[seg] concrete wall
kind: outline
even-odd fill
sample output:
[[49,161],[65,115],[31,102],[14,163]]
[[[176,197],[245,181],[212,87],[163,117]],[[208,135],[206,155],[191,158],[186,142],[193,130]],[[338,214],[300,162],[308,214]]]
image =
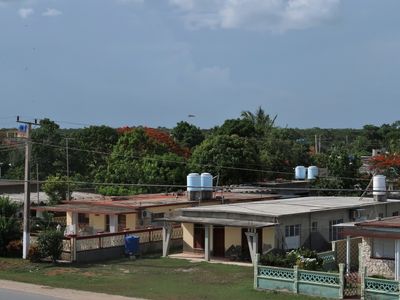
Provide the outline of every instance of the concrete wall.
[[193,223],[182,223],[181,226],[182,226],[183,242],[183,251],[189,251],[187,252],[193,251],[194,235],[194,227]]
[[89,226],[93,227],[94,230],[99,231],[104,231],[105,229],[105,220],[106,222],[105,215],[103,214],[89,214]]
[[394,278],[395,264],[394,260],[381,259],[373,258],[371,257],[372,251],[372,238],[363,238],[363,241],[359,245],[359,254],[360,252],[359,259],[359,272],[361,272],[366,266],[367,270],[367,276],[378,275],[383,276],[387,278]]
[[225,251],[227,251],[232,245],[235,246],[241,246],[241,228],[237,227],[225,227]]
[[270,249],[275,247],[275,228],[273,227],[265,227],[267,228],[263,228],[262,235],[262,244],[263,242],[262,251],[264,252]]
[[133,213],[135,214],[126,214],[126,228],[128,228],[130,230],[135,230],[137,227],[137,214]]

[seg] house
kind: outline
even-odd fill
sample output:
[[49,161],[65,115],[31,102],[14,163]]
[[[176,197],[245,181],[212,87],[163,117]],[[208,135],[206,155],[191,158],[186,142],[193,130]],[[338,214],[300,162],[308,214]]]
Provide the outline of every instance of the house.
[[117,232],[127,230],[133,230],[147,228],[162,225],[159,220],[167,216],[177,209],[203,205],[211,205],[225,203],[231,203],[251,201],[256,201],[279,198],[280,196],[268,194],[257,194],[225,193],[221,196],[211,197],[209,199],[195,200],[190,200],[185,193],[179,194],[146,194],[133,196],[115,197],[109,197],[102,199],[86,199],[67,201],[59,205],[30,207],[40,216],[45,211],[54,213],[64,216],[68,234],[88,235],[105,232]]
[[[340,229],[334,225],[346,222],[366,220],[400,214],[400,201],[372,198],[346,197],[299,197],[301,198],[284,199],[265,201],[185,208],[179,209],[176,215],[165,218],[165,222],[180,222],[183,229],[183,252],[204,253],[205,260],[209,260],[211,255],[219,257],[227,257],[232,248],[241,248],[242,254],[248,253],[250,258],[254,260],[256,252],[263,253],[273,248],[290,249],[305,247],[316,250],[326,250],[330,248],[329,242],[341,239]],[[168,226],[165,226],[164,255],[168,253]]]
[[359,253],[359,272],[361,273],[365,270],[367,276],[382,276],[388,278],[400,279],[400,216],[395,216],[393,217],[381,218],[360,222],[337,225],[342,228],[344,236],[361,236],[362,240]]

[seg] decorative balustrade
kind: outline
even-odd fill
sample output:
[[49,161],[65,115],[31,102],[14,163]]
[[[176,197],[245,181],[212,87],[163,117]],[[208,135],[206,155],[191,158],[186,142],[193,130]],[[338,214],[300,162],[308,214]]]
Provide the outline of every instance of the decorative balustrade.
[[398,294],[400,293],[399,288],[399,282],[394,280],[390,280],[374,278],[367,277],[365,280],[365,289],[366,291],[377,292],[390,293],[394,293]]
[[77,252],[81,251],[85,251],[89,250],[98,249],[101,247],[100,242],[100,238],[98,237],[90,237],[92,238],[78,239],[77,238],[76,245],[76,250]]
[[298,273],[299,278],[298,276],[299,281],[308,282],[319,283],[326,284],[339,285],[339,274],[320,272],[311,271],[299,270]]
[[266,266],[259,266],[258,269],[258,276],[268,277],[272,278],[276,278],[286,280],[293,280],[294,278],[294,269],[278,268]]

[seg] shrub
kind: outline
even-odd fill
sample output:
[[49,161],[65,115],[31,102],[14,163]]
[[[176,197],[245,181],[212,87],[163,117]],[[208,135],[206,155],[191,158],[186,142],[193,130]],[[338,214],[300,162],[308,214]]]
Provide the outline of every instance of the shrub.
[[15,257],[19,257],[22,256],[22,241],[20,240],[11,240],[6,247],[7,256]]
[[[58,203],[63,200],[66,200],[68,196],[68,179],[66,176],[62,176],[56,175],[58,176],[49,176],[43,186],[43,189],[49,198],[49,203],[53,205]],[[70,185],[70,195],[75,187],[71,182]]]
[[310,270],[317,270],[322,269],[323,260],[317,256],[316,252],[308,249],[302,248],[298,248],[300,249],[293,250],[287,253],[275,252],[271,252],[264,255],[260,258],[261,263],[266,265],[279,267],[292,268],[296,265],[301,269]]
[[52,229],[40,232],[37,242],[38,249],[42,258],[50,257],[54,263],[61,257],[63,246],[63,232]]
[[20,222],[17,216],[20,206],[12,201],[7,197],[0,197],[0,255],[5,254],[7,250],[6,247],[10,241],[19,239],[21,237],[21,233]]
[[31,245],[29,249],[28,256],[29,260],[32,262],[40,262],[41,258],[41,254],[37,245]]

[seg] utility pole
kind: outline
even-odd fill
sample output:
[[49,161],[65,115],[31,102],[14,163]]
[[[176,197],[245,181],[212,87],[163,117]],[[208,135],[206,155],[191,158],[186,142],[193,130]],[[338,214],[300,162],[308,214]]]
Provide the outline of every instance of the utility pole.
[[315,135],[315,146],[314,147],[316,155],[318,152],[318,138],[316,133]]
[[32,125],[38,125],[36,118],[34,123],[20,120],[19,116],[17,116],[17,123],[24,124],[19,128],[24,131],[25,143],[25,165],[24,188],[24,200],[23,223],[23,253],[22,258],[27,259],[29,251],[30,235],[30,169],[31,147],[31,142],[30,137]]
[[66,155],[67,179],[67,200],[70,201],[70,190],[69,173],[69,154],[68,141],[74,139],[72,138],[65,137],[66,143]]
[[37,197],[37,204],[40,205],[40,193],[39,176],[39,166],[37,162],[36,165],[36,181]]

